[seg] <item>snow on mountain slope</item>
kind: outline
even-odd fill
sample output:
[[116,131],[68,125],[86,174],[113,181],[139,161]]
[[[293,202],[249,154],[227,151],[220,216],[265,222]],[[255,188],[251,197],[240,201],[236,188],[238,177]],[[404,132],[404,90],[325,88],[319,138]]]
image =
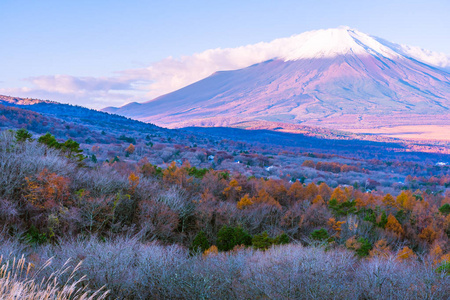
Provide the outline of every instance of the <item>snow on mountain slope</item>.
[[[168,127],[201,126],[232,126],[243,121],[259,120],[320,125],[337,128],[375,126],[377,116],[385,116],[383,123],[403,120],[402,124],[414,123],[418,116],[422,116],[421,122],[433,124],[438,120],[450,121],[445,116],[450,115],[450,74],[443,70],[423,63],[433,58],[425,52],[411,49],[379,39],[346,27],[334,29],[313,31],[288,38],[273,41],[272,46],[279,49],[272,59],[238,70],[219,72],[186,87],[141,104],[132,103],[119,108],[106,108],[107,111]],[[417,57],[408,54],[415,52]],[[445,61],[440,64],[445,66]]]

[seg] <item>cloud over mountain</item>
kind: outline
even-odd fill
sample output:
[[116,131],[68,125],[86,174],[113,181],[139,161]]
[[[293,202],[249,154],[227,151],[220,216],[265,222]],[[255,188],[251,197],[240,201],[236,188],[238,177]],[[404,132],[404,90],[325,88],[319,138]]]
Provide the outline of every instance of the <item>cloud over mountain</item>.
[[[121,105],[128,102],[142,102],[173,91],[193,83],[210,75],[217,71],[234,70],[272,59],[293,60],[315,56],[328,57],[339,53],[345,49],[340,47],[342,30],[336,29],[332,30],[319,30],[307,32],[289,37],[277,39],[270,42],[265,42],[233,48],[217,48],[177,58],[169,57],[145,68],[124,70],[116,72],[112,77],[78,77],[67,75],[40,76],[24,79],[29,83],[26,87],[4,89],[0,89],[0,93],[21,96],[52,98],[64,102],[75,103],[99,108],[104,107],[106,103],[110,105]],[[450,69],[450,59],[448,55],[434,52],[415,47],[395,44],[376,38],[381,44],[379,51],[389,51],[394,48],[397,52],[428,64],[444,69]],[[318,45],[320,49],[316,52]]]

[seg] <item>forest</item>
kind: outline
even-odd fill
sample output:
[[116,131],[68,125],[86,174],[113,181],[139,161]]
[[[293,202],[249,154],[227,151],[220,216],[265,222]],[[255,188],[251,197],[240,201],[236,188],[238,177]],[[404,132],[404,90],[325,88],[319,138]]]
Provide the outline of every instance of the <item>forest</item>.
[[[355,160],[336,155],[297,153],[301,159],[288,176],[270,176],[273,154],[234,153],[229,142],[228,151],[216,149],[191,163],[188,158],[167,157],[164,162],[156,163],[143,151],[138,155],[138,142],[123,138],[122,150],[112,158],[93,157],[93,153],[104,146],[95,144],[84,148],[75,140],[58,138],[51,134],[36,134],[20,129],[0,132],[0,198],[1,254],[0,285],[30,293],[49,293],[50,297],[63,297],[127,299],[199,299],[222,298],[251,299],[441,299],[445,299],[450,294],[450,199],[448,166],[404,161]],[[373,174],[387,168],[395,174],[384,185]],[[248,161],[233,164],[244,167],[245,172],[226,168],[226,159]],[[338,183],[342,178],[359,175],[360,180]],[[256,167],[267,173],[261,176],[248,172]],[[192,153],[189,148],[178,147],[179,153]],[[404,179],[392,188],[391,181]],[[296,168],[310,173],[294,173]],[[153,144],[148,151],[158,151]],[[222,140],[215,147],[227,143]]]

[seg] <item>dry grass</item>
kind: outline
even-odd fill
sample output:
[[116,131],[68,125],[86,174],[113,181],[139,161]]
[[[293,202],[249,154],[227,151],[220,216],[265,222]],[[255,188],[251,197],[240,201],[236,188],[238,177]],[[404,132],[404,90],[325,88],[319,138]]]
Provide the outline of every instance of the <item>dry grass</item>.
[[[73,268],[69,268],[69,260],[60,268],[50,274],[49,276],[40,278],[41,273],[50,267],[52,260],[47,260],[40,268],[36,269],[32,263],[27,263],[23,255],[22,258],[3,261],[3,256],[0,256],[0,299],[4,300],[23,299],[56,299],[60,300],[65,299],[105,299],[109,293],[100,289],[95,292],[91,292],[84,283],[87,278],[84,276],[75,280],[75,276],[81,265],[81,262]],[[61,279],[67,277],[65,281]]]

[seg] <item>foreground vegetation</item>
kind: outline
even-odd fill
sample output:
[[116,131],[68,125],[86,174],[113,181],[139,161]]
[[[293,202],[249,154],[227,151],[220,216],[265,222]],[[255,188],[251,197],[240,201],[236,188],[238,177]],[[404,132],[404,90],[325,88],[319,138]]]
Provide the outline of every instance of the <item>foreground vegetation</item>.
[[[344,299],[444,299],[449,292],[450,237],[450,195],[444,191],[435,192],[423,189],[405,190],[393,195],[374,190],[369,192],[368,186],[329,186],[326,182],[305,184],[298,180],[266,179],[228,171],[192,167],[187,160],[182,165],[174,162],[161,167],[152,164],[144,158],[138,162],[111,161],[93,164],[85,160],[77,143],[71,140],[56,140],[50,133],[35,140],[26,130],[1,132],[0,138],[0,225],[3,229],[0,251],[6,262],[25,255],[26,261],[40,267],[53,257],[51,268],[62,268],[69,258],[74,267],[82,261],[77,273],[86,275],[86,282],[76,282],[84,287],[87,282],[90,289],[98,290],[105,286],[113,298],[138,298],[191,299],[203,298]],[[44,271],[35,276],[52,276]],[[322,164],[319,168],[331,168],[335,166]]]
[[57,245],[39,246],[35,248],[25,248],[17,242],[3,239],[0,244],[0,253],[27,254],[33,264],[38,265],[50,257],[54,257],[52,266],[60,267],[71,257],[71,265],[76,265],[79,261],[83,261],[78,270],[79,274],[86,274],[86,280],[90,288],[97,289],[106,286],[113,298],[125,299],[447,299],[450,291],[450,276],[444,271],[437,271],[432,261],[400,258],[401,255],[380,256],[361,260],[357,258],[349,250],[337,249],[327,251],[322,247],[304,247],[299,244],[294,244],[274,247],[265,251],[243,248],[225,252],[192,255],[186,248],[177,245],[165,246],[155,243],[144,243],[139,241],[139,237],[130,238],[100,239],[92,237],[62,241]]

